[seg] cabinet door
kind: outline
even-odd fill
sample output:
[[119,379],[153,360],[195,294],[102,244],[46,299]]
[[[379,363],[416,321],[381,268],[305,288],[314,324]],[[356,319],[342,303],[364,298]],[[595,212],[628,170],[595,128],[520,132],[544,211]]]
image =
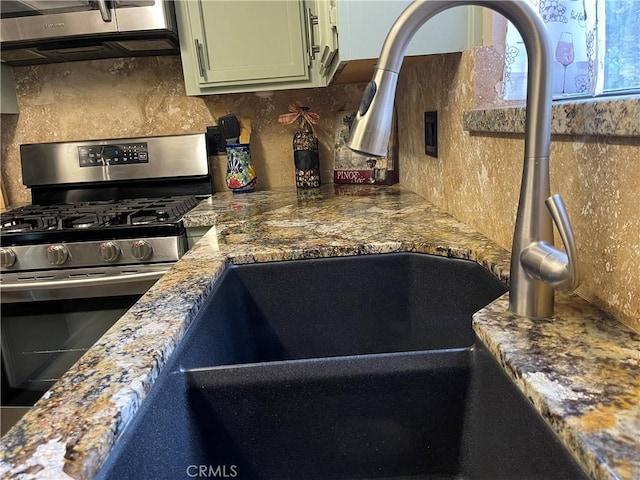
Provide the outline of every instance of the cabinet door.
[[4,64],[0,64],[1,70],[1,77],[0,84],[1,90],[0,109],[2,114],[11,113],[19,113],[18,109],[16,89],[14,80],[12,67],[8,66]]
[[[340,57],[346,59],[356,59],[377,58],[391,26],[411,1],[407,0],[338,0],[340,44]],[[407,48],[406,55],[418,55],[461,51],[470,47],[472,43],[469,37],[470,22],[473,8],[465,6],[459,6],[440,13],[430,20],[417,31]]]
[[[279,83],[308,82],[311,77],[310,69],[311,61],[308,55],[306,13],[304,1],[253,0],[231,1],[203,1],[194,2],[177,2],[180,31],[181,50],[188,94],[202,93],[201,89],[211,87],[246,87],[248,91],[257,86],[270,88]],[[197,85],[198,92],[189,91],[189,83]],[[228,89],[222,88],[215,91],[241,91],[242,89]]]
[[337,31],[338,23],[337,0],[318,0],[318,51],[319,67],[321,75],[327,76],[338,52],[338,35]]
[[304,28],[304,12],[300,1],[245,1],[206,1],[200,2],[206,35],[206,58],[208,65],[206,82],[252,82],[265,79],[308,79],[308,64],[306,56]]
[[[385,39],[392,25],[405,8],[410,4],[411,0],[336,0],[339,40],[338,58],[332,68],[332,75],[351,62],[355,67],[356,61],[378,59]],[[481,8],[461,5],[439,13],[418,30],[408,46],[405,55],[410,56],[455,52],[459,52],[481,43]],[[367,71],[371,71],[371,62],[366,64]]]

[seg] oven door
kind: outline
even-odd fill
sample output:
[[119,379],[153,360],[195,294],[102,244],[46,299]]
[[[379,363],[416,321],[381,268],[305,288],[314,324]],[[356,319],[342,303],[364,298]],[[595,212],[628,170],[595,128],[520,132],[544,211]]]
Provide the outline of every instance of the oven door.
[[0,290],[2,297],[1,347],[2,379],[1,402],[2,435],[133,305],[148,288],[168,270],[170,264],[142,266],[147,270],[111,277],[90,277],[50,281],[47,287],[47,280],[26,280],[8,283],[4,273]]
[[60,300],[69,299],[105,297],[113,297],[143,293],[169,270],[174,263],[147,264],[84,268],[23,272],[11,272],[3,271],[0,280],[0,297],[4,308],[5,304],[34,301]]

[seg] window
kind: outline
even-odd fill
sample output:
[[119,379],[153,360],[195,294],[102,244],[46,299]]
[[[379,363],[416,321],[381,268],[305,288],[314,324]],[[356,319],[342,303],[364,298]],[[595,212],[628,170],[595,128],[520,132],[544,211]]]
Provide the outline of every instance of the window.
[[606,44],[604,70],[604,91],[609,92],[622,90],[630,88],[640,88],[640,2],[636,0],[605,0],[605,9]]
[[[554,98],[631,92],[640,89],[640,19],[640,0],[529,0],[536,4],[547,27],[554,51],[553,74],[553,88]],[[526,97],[526,55],[524,45],[518,31],[509,23],[506,34],[504,80],[504,98],[508,100],[520,100]]]

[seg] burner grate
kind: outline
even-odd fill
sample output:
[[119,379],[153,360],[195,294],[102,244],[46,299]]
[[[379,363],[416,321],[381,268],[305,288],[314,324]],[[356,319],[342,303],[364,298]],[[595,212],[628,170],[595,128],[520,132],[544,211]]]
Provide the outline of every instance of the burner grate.
[[103,222],[98,214],[84,213],[80,213],[82,214],[63,217],[59,219],[59,229],[83,229],[90,228],[98,226],[103,226],[105,222]]
[[51,216],[33,215],[25,215],[18,214],[1,217],[0,234],[22,233],[27,232],[42,231],[55,230],[57,227],[57,219]]
[[149,229],[154,226],[175,225],[191,209],[199,203],[195,196],[171,196],[160,198],[140,198],[106,201],[96,201],[45,205],[28,205],[0,214],[0,233],[8,235],[28,233],[32,235],[54,231],[58,234],[65,232],[75,232],[74,235],[78,235],[83,231],[114,231],[119,228],[127,228],[133,226]]

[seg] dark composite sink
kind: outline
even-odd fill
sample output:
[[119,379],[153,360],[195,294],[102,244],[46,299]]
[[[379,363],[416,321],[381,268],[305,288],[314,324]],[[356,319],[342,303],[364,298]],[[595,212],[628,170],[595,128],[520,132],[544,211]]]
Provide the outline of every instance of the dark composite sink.
[[419,254],[386,254],[230,267],[192,325],[100,472],[99,478],[128,479],[230,478],[279,480],[350,479],[572,479],[587,478],[565,449],[472,332],[471,315],[507,290],[491,274],[473,262]]

